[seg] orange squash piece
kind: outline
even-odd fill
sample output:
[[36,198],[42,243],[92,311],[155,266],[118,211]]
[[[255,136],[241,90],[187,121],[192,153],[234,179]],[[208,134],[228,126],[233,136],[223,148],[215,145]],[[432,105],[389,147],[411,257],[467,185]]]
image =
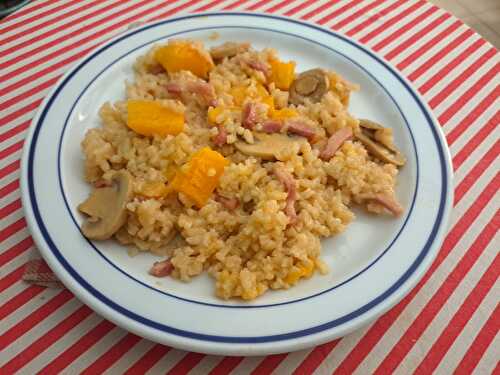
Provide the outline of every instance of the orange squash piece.
[[128,100],[127,105],[127,109],[128,113],[127,118],[127,126],[139,134],[147,136],[158,135],[162,136],[171,135],[176,135],[183,131],[184,127],[184,113],[177,112],[165,107],[158,102],[146,100]]
[[202,46],[197,45],[193,42],[185,41],[170,41],[167,45],[159,48],[155,51],[154,57],[164,68],[169,73],[178,72],[184,70],[189,71],[201,78],[206,79],[208,78],[208,74],[214,66],[213,60],[208,52],[203,50]]
[[295,109],[289,108],[284,108],[280,110],[274,110],[270,116],[272,119],[277,120],[284,120],[299,116],[298,115],[298,113]]
[[171,184],[172,189],[176,191],[184,194],[190,198],[196,205],[199,208],[203,207],[212,194],[215,189],[218,185],[225,168],[229,163],[220,153],[212,150],[208,147],[205,147],[193,154],[190,160],[187,164],[177,171],[176,175]]
[[283,62],[279,60],[272,59],[270,63],[272,71],[271,72],[271,81],[275,83],[276,87],[282,90],[288,90],[292,83],[295,78],[295,62]]
[[161,182],[147,182],[141,187],[140,194],[147,197],[153,198],[157,198],[162,197],[168,195],[169,191],[169,190],[165,184]]

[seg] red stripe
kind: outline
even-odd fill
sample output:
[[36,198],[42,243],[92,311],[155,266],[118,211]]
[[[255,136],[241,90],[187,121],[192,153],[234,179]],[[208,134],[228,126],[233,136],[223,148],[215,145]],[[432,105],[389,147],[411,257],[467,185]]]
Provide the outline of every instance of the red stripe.
[[47,288],[39,286],[34,285],[30,285],[25,289],[14,297],[4,303],[0,307],[0,320],[2,320],[9,315],[25,304],[29,301],[37,296]]
[[[451,17],[451,13],[445,13],[421,29],[417,32],[413,34],[407,39],[403,42],[399,44],[384,56],[387,60],[391,60],[398,55],[407,49],[416,44],[424,37],[429,34],[436,28],[449,18]],[[416,51],[414,53],[418,53],[422,54],[423,53],[420,49]],[[457,20],[457,28],[460,23]],[[425,43],[422,47],[426,47]],[[431,45],[427,45],[429,49]],[[439,36],[442,38],[444,36]]]
[[308,1],[303,1],[293,8],[289,9],[288,11],[284,13],[284,15],[289,16],[290,16],[298,12],[316,2],[316,0],[306,0]]
[[[469,77],[473,74],[491,58],[495,55],[496,51],[493,47],[483,54],[469,66],[458,76],[454,80],[449,83],[438,93],[429,101],[429,105],[434,109],[445,99],[453,92]],[[425,84],[418,89],[423,95],[428,91],[423,89],[429,87]],[[444,77],[440,77],[441,80]]]
[[[478,39],[452,60],[440,69],[419,88],[419,92],[423,95],[427,92],[439,82],[455,68],[459,65],[462,64],[465,59],[479,49],[483,45],[487,42],[483,39]],[[424,73],[432,70],[440,60],[451,52],[451,50],[459,46],[464,41],[475,33],[469,29],[453,42],[435,55],[415,71],[408,76],[410,80],[414,81]]]
[[73,362],[105,336],[116,326],[109,321],[103,320],[63,352],[57,355],[57,357],[40,371],[39,374],[58,374]]
[[[19,33],[11,35],[0,42],[0,46],[23,37],[23,36],[30,35],[36,35],[30,39],[27,39],[10,47],[0,51],[0,57],[3,57],[46,38],[55,35],[55,34],[81,22],[89,18],[99,14],[99,11],[95,11],[69,22],[50,29],[50,30],[43,33],[39,32],[51,25],[79,13],[91,8],[95,7],[96,4],[92,2],[88,2],[80,7],[71,10],[67,12],[48,19],[48,20],[29,28],[22,28]],[[104,8],[109,9],[116,7],[116,2],[115,4],[110,4]]]
[[4,198],[6,196],[19,188],[19,180],[17,179],[13,181],[1,188],[0,189],[0,198]]
[[69,331],[73,329],[93,312],[88,307],[84,305],[60,322],[48,332],[33,342],[24,350],[17,355],[4,365],[0,370],[7,374],[12,374],[19,370],[41,353],[49,348]]
[[[88,52],[99,44],[95,44],[67,58],[60,60],[53,64],[19,80],[7,86],[0,90],[0,97],[10,92],[34,81],[42,77],[79,59],[88,53]],[[38,65],[42,64],[51,60],[50,58],[43,57],[43,58],[29,64],[23,66],[3,76],[0,76],[0,82],[7,80],[16,75],[18,75],[34,69]]]
[[439,7],[433,6],[426,11],[410,21],[403,26],[393,32],[393,33],[386,37],[374,46],[373,45],[373,50],[378,51],[397,39],[423,21],[439,10]]
[[245,357],[226,357],[221,361],[219,362],[217,366],[212,369],[209,374],[210,375],[229,375],[241,362],[244,358]]
[[265,10],[265,12],[270,13],[274,13],[280,9],[294,2],[296,0],[285,0]]
[[[151,0],[143,0],[143,2],[135,2],[130,6],[108,15],[91,23],[87,23],[82,27],[73,31],[66,33],[62,36],[51,40],[44,44],[36,47],[29,51],[17,55],[13,58],[5,62],[0,64],[0,69],[3,69],[20,62],[38,53],[43,52],[52,47],[57,46],[68,40],[78,36],[87,31],[95,30],[95,33],[79,40],[75,45],[80,45],[84,44],[84,41],[89,41],[96,38],[96,36],[106,34],[108,29],[96,30],[97,27],[110,21],[114,20],[118,17],[141,7],[151,2]],[[123,24],[123,21],[108,27],[113,30],[117,28],[119,24]]]
[[[100,30],[96,30],[94,34],[88,36],[60,49],[29,63],[2,76],[0,76],[0,82],[7,80],[25,71],[30,70],[37,66],[54,59],[64,53],[80,47],[85,43],[94,41],[98,37],[108,34],[114,30],[137,20],[144,16],[151,14],[163,8],[163,3],[148,9],[139,13],[135,14],[128,18]],[[138,6],[135,5],[120,11],[128,13],[133,9],[130,9]],[[91,45],[94,47],[104,42],[104,41]],[[103,19],[98,22],[102,23],[107,20]],[[117,15],[111,15],[114,17]],[[112,17],[110,16],[105,18]]]
[[331,29],[338,30],[343,27],[355,20],[358,19],[366,14],[372,9],[381,4],[385,2],[385,0],[374,0],[367,5],[340,21],[330,27]]
[[[484,273],[479,281],[468,295],[446,327],[441,333],[423,360],[416,369],[416,373],[423,374],[433,373],[457,338],[482,302],[487,294],[493,286],[500,275],[500,256],[498,253],[495,259]],[[496,216],[490,222],[483,232],[479,236],[475,242],[480,242],[489,243],[496,233],[500,224],[500,211],[497,211]]]
[[[454,375],[467,374],[472,374],[474,370],[495,337],[500,330],[500,304],[497,304],[495,309],[481,329],[478,334],[470,345],[468,350],[454,371]],[[497,365],[491,374],[500,374],[499,368],[500,362],[497,360]]]
[[[378,375],[392,373],[398,366],[415,344],[432,321],[440,312],[443,306],[465,277],[477,261],[495,234],[497,229],[493,219],[492,226],[488,225],[476,239],[463,256],[433,296],[428,302],[391,350],[386,356],[374,373]],[[500,181],[500,177],[497,181],[497,188]]]
[[[48,15],[51,15],[72,5],[81,1],[82,0],[65,0],[62,4],[58,6],[39,13],[29,18],[27,18],[16,23],[9,25],[4,28],[0,29],[0,34],[8,32],[15,29],[39,20]],[[15,12],[8,16],[3,20],[10,21],[21,16],[31,13],[48,5],[56,1],[47,1],[42,3],[38,3],[35,5]]]
[[455,171],[462,165],[465,160],[482,142],[485,139],[490,135],[493,130],[497,128],[500,124],[500,111],[496,111],[498,112],[483,126],[480,129],[456,155],[453,159],[453,166]]
[[227,0],[214,0],[214,1],[198,8],[193,11],[195,12],[199,12],[204,11],[218,5],[218,4],[222,3]]
[[262,0],[247,7],[246,10],[252,11],[255,10],[260,7],[265,5],[270,1],[268,0]]
[[19,242],[8,249],[0,253],[0,267],[4,265],[12,260],[18,256],[22,254],[33,246],[33,241],[31,237],[27,237]]
[[340,341],[339,339],[320,345],[313,349],[309,354],[303,361],[295,370],[293,374],[295,375],[306,374],[312,374],[323,361],[327,358],[330,353]]
[[224,7],[223,9],[225,10],[229,10],[239,6],[243,4],[249,0],[240,0],[238,1],[237,1]]
[[[24,140],[18,141],[20,142],[15,143],[0,151],[0,160],[5,158],[14,153],[22,149],[24,141]],[[1,213],[0,216],[1,218]]]
[[81,375],[101,374],[108,369],[134,346],[138,342],[142,339],[138,336],[129,333],[114,345],[105,353],[99,357],[99,358],[83,371],[82,370]]
[[[21,279],[22,275],[24,271],[25,264],[23,264],[0,279],[0,292],[2,292],[7,289]],[[1,348],[1,339],[0,341],[0,350]]]
[[4,126],[8,124],[12,121],[21,116],[38,108],[42,101],[42,99],[37,99],[37,100],[21,108],[20,108],[1,118],[0,119],[0,126]]
[[[470,100],[484,87],[491,81],[495,79],[499,73],[500,69],[500,63],[498,63],[487,71],[479,80],[462,95],[449,107],[437,118],[441,124],[445,124]],[[495,48],[493,48],[489,51],[493,51],[493,56],[497,53]]]
[[5,218],[12,213],[20,209],[21,207],[21,202],[20,198],[12,202],[1,208],[0,209],[0,218]]
[[124,375],[144,374],[149,370],[160,360],[171,350],[171,348],[160,344],[156,344],[144,355],[133,365],[126,371]]
[[283,354],[272,355],[265,357],[259,365],[252,371],[251,375],[269,375],[273,373],[273,372],[279,365],[287,356],[287,352]]
[[197,3],[199,1],[195,0],[192,0],[181,4],[176,7],[169,10],[159,15],[152,18],[151,17],[151,21],[153,21],[163,19],[168,17],[184,9]]
[[333,0],[335,1],[330,1],[326,3],[321,6],[310,11],[301,17],[301,19],[305,19],[306,20],[316,15],[324,10],[329,8],[333,6],[334,5],[338,4],[338,0]]
[[[408,76],[409,80],[414,81],[423,74],[429,71],[434,67],[436,67],[438,62],[459,46],[460,46],[475,33],[472,29],[467,29],[452,41],[442,48],[433,56],[422,64]],[[431,87],[439,81],[439,77],[443,77],[451,71],[456,65],[460,63],[468,56],[478,49],[481,45],[485,44],[484,39],[478,39],[457,57],[442,68],[434,75],[434,80],[430,79],[428,82],[433,83]],[[412,61],[410,56],[397,66],[398,68],[403,69]],[[427,91],[430,87],[423,90]]]
[[381,19],[391,12],[407,2],[407,0],[399,0],[392,3],[387,7],[377,12],[366,20],[359,24],[354,27],[346,32],[347,36],[352,36],[364,29],[368,26],[377,21]]
[[317,23],[321,25],[322,25],[328,22],[334,18],[337,17],[356,5],[362,2],[362,0],[351,0],[350,2],[330,13],[317,21],[315,22]]
[[404,10],[400,13],[394,16],[379,26],[363,37],[359,41],[362,43],[366,43],[384,31],[391,26],[401,21],[402,18],[414,12],[419,8],[428,3],[424,1],[419,1],[410,7]]
[[[457,20],[450,25],[444,30],[439,33],[420,47],[399,63],[397,65],[398,70],[402,70],[422,56],[428,51],[435,46],[440,42],[444,40],[451,34],[457,30],[462,24],[461,20]],[[442,52],[444,49],[448,49],[450,44],[448,44],[440,49],[438,53]],[[469,35],[473,34],[471,32]]]
[[26,222],[24,218],[24,217],[19,219],[5,228],[0,231],[0,242],[2,242],[20,230],[26,227]]
[[29,98],[41,91],[47,90],[53,86],[58,81],[59,77],[55,77],[48,80],[17,95],[5,101],[0,103],[0,111],[8,108],[16,104],[21,101]]
[[447,141],[450,146],[464,133],[471,124],[475,121],[497,100],[500,95],[500,88],[498,85],[494,90],[477,105],[465,118],[448,133],[446,137]]
[[[0,179],[1,179],[10,174],[18,170],[20,166],[20,159],[16,160],[4,167],[0,169]],[[1,237],[0,240],[1,242]]]
[[13,128],[12,128],[5,132],[0,134],[0,142],[4,142],[5,140],[9,139],[14,136],[27,129],[32,121],[28,120],[21,124]]
[[189,352],[166,374],[171,375],[184,375],[189,373],[205,356],[205,355],[199,353]]
[[53,313],[67,302],[73,298],[73,295],[67,290],[63,290],[46,303],[38,308],[25,318],[13,326],[3,334],[0,337],[0,350],[2,350],[9,346],[12,342],[23,335]]
[[479,161],[470,171],[466,177],[462,179],[462,180],[455,190],[455,204],[457,204],[470,189],[473,185],[480,177],[483,173],[493,162],[497,158],[500,153],[500,141],[498,140],[483,157]]
[[348,374],[354,372],[361,363],[390,328],[395,320],[399,317],[404,310],[430,278],[438,267],[439,267],[456,245],[470,226],[470,223],[473,223],[495,194],[496,190],[496,185],[495,181],[491,181],[449,232],[446,237],[440,250],[435,260],[429,269],[414,289],[398,304],[387,313],[377,320],[358,343],[344,359],[333,374]]

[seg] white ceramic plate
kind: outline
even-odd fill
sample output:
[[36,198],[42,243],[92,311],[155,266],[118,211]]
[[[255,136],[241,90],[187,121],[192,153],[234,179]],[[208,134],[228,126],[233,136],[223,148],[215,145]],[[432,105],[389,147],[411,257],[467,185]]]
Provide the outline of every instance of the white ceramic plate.
[[[27,220],[35,241],[47,262],[68,288],[93,309],[118,325],[149,339],[183,349],[208,353],[243,355],[265,354],[296,350],[321,343],[346,334],[374,319],[394,305],[414,286],[433,260],[443,238],[452,200],[450,159],[440,129],[427,107],[405,79],[379,57],[346,37],[313,25],[267,15],[225,13],[186,16],[145,26],[120,35],[92,52],[62,78],[40,108],[27,139],[22,164],[22,191]],[[360,84],[362,90],[352,96],[351,112],[357,116],[376,120],[393,128],[396,142],[409,159],[399,176],[397,194],[406,209],[400,218],[368,216],[359,211],[356,219],[342,235],[323,241],[323,258],[332,268],[327,276],[317,275],[287,291],[273,291],[252,302],[218,300],[213,294],[213,281],[204,275],[187,284],[167,278],[159,280],[149,276],[147,271],[155,257],[146,253],[130,259],[125,249],[112,242],[90,242],[83,237],[79,229],[82,218],[75,208],[88,195],[89,187],[83,180],[83,162],[80,144],[86,130],[99,125],[97,110],[103,102],[124,98],[124,80],[132,78],[132,64],[137,56],[146,52],[154,43],[181,37],[203,40],[208,46],[226,41],[250,41],[256,48],[275,47],[283,58],[296,60],[299,71],[319,66],[334,69],[350,81]],[[220,36],[216,41],[211,40],[214,32]]]

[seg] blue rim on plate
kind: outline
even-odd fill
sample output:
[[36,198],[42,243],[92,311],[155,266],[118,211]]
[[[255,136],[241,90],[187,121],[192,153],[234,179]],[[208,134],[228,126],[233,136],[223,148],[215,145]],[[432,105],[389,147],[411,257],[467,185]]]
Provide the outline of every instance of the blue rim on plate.
[[[202,334],[179,329],[162,324],[141,316],[121,306],[102,294],[81,277],[78,273],[67,261],[55,245],[43,222],[38,206],[34,187],[33,164],[37,141],[41,126],[46,115],[61,89],[76,72],[94,57],[111,46],[137,33],[153,27],[183,20],[208,16],[205,14],[191,15],[158,22],[154,24],[145,26],[119,37],[92,53],[78,64],[76,68],[59,83],[56,89],[51,95],[33,127],[32,138],[27,154],[27,190],[35,219],[42,236],[52,253],[68,273],[88,292],[108,307],[136,322],[154,329],[187,338],[211,342],[230,343],[264,343],[294,339],[318,333],[345,323],[358,317],[376,306],[389,297],[410,278],[425,258],[431,247],[440,228],[447,205],[447,197],[449,185],[446,151],[442,146],[438,132],[434,126],[432,118],[418,97],[405,80],[400,77],[391,67],[375,54],[347,38],[317,26],[290,19],[269,15],[233,12],[229,13],[209,13],[214,16],[245,16],[260,17],[284,21],[314,29],[335,38],[338,38],[361,50],[377,61],[391,73],[407,90],[414,99],[427,121],[439,151],[439,158],[441,170],[441,182],[440,203],[437,215],[429,237],[419,254],[412,264],[396,282],[384,292],[357,310],[329,322],[302,330],[275,335],[250,337],[222,336]],[[389,246],[379,257],[366,268],[361,273],[375,263],[391,247]],[[300,299],[307,299],[332,290],[340,285],[314,295]],[[208,304],[209,306],[240,307]],[[412,205],[413,206],[417,189],[415,189]],[[295,37],[304,38],[298,35],[290,34]],[[282,304],[297,302],[297,300],[288,302]],[[106,257],[96,249],[102,257]],[[411,216],[409,214],[404,222]],[[263,305],[255,307],[267,307]],[[201,302],[188,300],[197,303]],[[176,296],[170,297],[181,298]]]

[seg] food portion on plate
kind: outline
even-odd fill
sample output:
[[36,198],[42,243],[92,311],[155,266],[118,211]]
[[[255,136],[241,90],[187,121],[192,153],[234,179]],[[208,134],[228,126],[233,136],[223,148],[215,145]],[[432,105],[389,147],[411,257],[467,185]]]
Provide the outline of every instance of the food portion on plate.
[[247,43],[228,42],[207,50],[200,41],[170,40],[153,47],[134,63],[135,80],[127,83],[125,99],[114,104],[104,103],[99,112],[103,126],[88,130],[81,144],[85,159],[85,180],[92,185],[91,195],[77,207],[87,217],[82,226],[82,233],[90,239],[103,240],[112,238],[129,247],[129,252],[148,251],[163,257],[152,265],[149,273],[160,278],[167,276],[186,281],[206,271],[215,279],[215,294],[222,299],[239,298],[251,301],[271,289],[287,289],[316,272],[327,273],[329,268],[321,259],[320,239],[342,232],[354,218],[353,207],[361,207],[374,214],[373,225],[377,225],[377,215],[400,215],[404,211],[395,194],[396,176],[406,160],[394,144],[392,130],[373,121],[355,118],[348,110],[350,94],[358,88],[336,73],[320,67],[299,72],[294,61],[282,61],[273,49],[255,50]]

